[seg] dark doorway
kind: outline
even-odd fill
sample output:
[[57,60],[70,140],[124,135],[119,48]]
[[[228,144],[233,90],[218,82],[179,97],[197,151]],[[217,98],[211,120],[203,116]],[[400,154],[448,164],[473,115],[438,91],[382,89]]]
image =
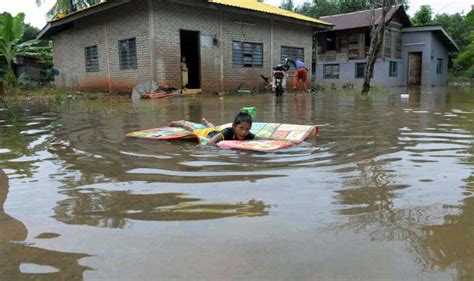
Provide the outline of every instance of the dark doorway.
[[198,89],[201,87],[200,70],[200,35],[198,31],[180,30],[180,40],[181,58],[185,56],[188,69],[188,83],[187,88],[192,89]]
[[422,63],[422,52],[411,52],[409,53],[408,62],[408,85],[421,85]]

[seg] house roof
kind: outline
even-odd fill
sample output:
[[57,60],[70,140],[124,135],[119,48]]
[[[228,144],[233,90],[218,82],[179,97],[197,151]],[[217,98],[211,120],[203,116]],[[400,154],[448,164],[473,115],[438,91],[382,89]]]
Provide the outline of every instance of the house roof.
[[255,1],[257,0],[208,0],[209,3],[213,3],[221,5],[234,7],[253,11],[285,17],[312,23],[320,24],[321,25],[332,26],[332,24],[327,22],[303,15],[283,9],[267,4],[260,2]]
[[[253,15],[269,15],[303,24],[324,29],[331,29],[333,25],[330,23],[275,7],[267,4],[258,2],[255,0],[203,0],[199,1],[181,0],[167,0],[164,2],[176,3],[188,5],[193,5],[210,8],[221,7],[227,7],[233,11],[237,10],[253,12]],[[37,37],[40,39],[46,39],[58,32],[71,27],[73,21],[119,6],[132,2],[133,0],[105,0],[105,1],[95,5],[55,19],[48,22],[46,26],[42,29]]]
[[459,48],[456,43],[450,36],[443,28],[443,27],[438,25],[435,25],[431,26],[420,26],[404,28],[402,29],[402,33],[421,32],[432,32],[437,35],[440,39],[448,48],[449,52],[459,52]]
[[[371,25],[372,10],[365,10],[363,11],[359,11],[348,13],[329,16],[320,17],[321,20],[334,24],[335,26],[332,30],[340,30],[367,27]],[[410,21],[402,5],[395,5],[390,8],[386,15],[385,22],[389,22],[396,15],[400,15],[403,25],[411,26]],[[382,8],[374,9],[375,24],[379,24],[381,20],[382,12]]]
[[71,27],[74,21],[106,10],[126,4],[131,2],[133,0],[114,0],[110,1],[105,1],[92,6],[69,14],[64,16],[58,17],[48,22],[43,28],[37,36],[38,39],[49,39],[53,35],[63,30],[67,29]]

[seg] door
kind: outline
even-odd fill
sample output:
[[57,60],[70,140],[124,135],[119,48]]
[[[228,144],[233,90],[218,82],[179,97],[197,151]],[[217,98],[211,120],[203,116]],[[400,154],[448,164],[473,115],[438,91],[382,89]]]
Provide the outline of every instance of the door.
[[422,63],[422,52],[410,52],[409,54],[408,69],[408,85],[421,85]]
[[200,64],[200,35],[199,31],[180,30],[180,39],[181,59],[185,56],[186,63],[188,70],[188,80],[187,89],[198,89],[201,87]]

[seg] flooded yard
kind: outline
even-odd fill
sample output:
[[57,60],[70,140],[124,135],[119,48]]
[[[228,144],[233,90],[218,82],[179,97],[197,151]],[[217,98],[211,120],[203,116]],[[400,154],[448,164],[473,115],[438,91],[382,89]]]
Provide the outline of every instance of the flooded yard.
[[[350,92],[284,96],[276,99],[273,95],[211,96],[184,97],[136,102],[118,97],[95,100],[71,99],[63,105],[24,104],[16,108],[17,120],[13,121],[0,110],[0,280],[39,279],[84,280],[474,280],[474,90],[457,88],[396,89],[364,98]],[[126,132],[165,126],[172,120],[183,119],[197,121],[204,117],[216,124],[229,123],[243,106],[256,106],[258,115],[254,121],[320,125],[320,135],[300,145],[272,153],[260,153],[225,150],[184,141],[162,142],[125,138]]]

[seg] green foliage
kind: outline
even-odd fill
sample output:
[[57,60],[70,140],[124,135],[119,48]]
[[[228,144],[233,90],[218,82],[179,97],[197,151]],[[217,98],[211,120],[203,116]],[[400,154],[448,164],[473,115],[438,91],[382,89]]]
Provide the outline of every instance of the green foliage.
[[[308,16],[315,18],[318,18],[322,16],[328,16],[343,13],[347,13],[357,11],[370,9],[370,1],[362,0],[315,0],[311,1],[305,1],[301,6],[294,7],[293,11]],[[392,4],[403,4],[407,10],[408,7],[407,4],[407,0],[395,0]],[[281,1],[284,2],[286,3],[288,1]]]
[[52,48],[52,44],[50,41],[38,40],[34,39],[17,45],[16,47],[17,51],[17,55],[35,58],[39,59],[40,63],[44,64],[47,68],[51,68],[53,65]]
[[472,7],[470,12],[467,14],[465,18],[466,18],[466,22],[470,24],[472,26],[474,26],[474,7]]
[[311,3],[312,2],[306,2],[301,6],[299,6],[294,10],[298,13],[315,18],[318,18],[322,16],[326,16],[331,15],[338,14],[340,10],[338,5],[336,1],[332,0],[316,0]]
[[24,19],[25,15],[24,13],[20,13],[14,17],[10,13],[6,12],[0,15],[0,56],[6,61],[7,67],[7,72],[4,79],[8,85],[16,85],[17,81],[13,71],[12,65],[17,56],[16,47],[18,41],[22,38],[24,30]]
[[[69,14],[75,11],[87,8],[94,5],[105,1],[101,0],[78,0],[74,1],[68,0],[56,0],[56,2],[52,8],[48,11],[48,17],[52,19],[57,17],[58,15],[63,14]],[[39,6],[43,4],[44,0],[36,0],[36,4]]]
[[38,28],[34,27],[27,23],[24,27],[24,33],[22,37],[19,41],[19,43],[22,43],[31,40],[36,39],[36,37],[39,33],[40,30]]
[[432,19],[433,13],[432,9],[430,5],[421,5],[419,10],[416,12],[411,20],[411,23],[415,26],[427,25],[432,23]]
[[294,11],[295,10],[295,6],[294,5],[293,0],[282,0],[281,3],[280,8],[290,11]]
[[466,19],[466,17],[458,13],[452,15],[448,15],[444,13],[443,14],[439,14],[434,17],[433,23],[441,25],[453,39],[461,50],[469,44],[469,33],[473,30],[474,26],[469,24]]
[[4,67],[3,74],[7,86],[17,86],[19,82],[28,80],[23,75],[22,79],[18,79],[15,75],[13,69],[13,64],[16,60],[17,56],[23,56],[37,59],[47,68],[51,68],[53,64],[52,53],[52,46],[50,41],[32,39],[34,40],[23,41],[29,38],[35,38],[39,30],[35,28],[24,24],[24,14],[21,13],[14,17],[8,13],[4,13],[0,15],[0,71]]
[[466,21],[471,29],[468,39],[469,40],[469,44],[463,48],[454,61],[455,68],[460,74],[462,76],[470,78],[474,78],[474,8],[472,8],[470,12],[466,16]]

